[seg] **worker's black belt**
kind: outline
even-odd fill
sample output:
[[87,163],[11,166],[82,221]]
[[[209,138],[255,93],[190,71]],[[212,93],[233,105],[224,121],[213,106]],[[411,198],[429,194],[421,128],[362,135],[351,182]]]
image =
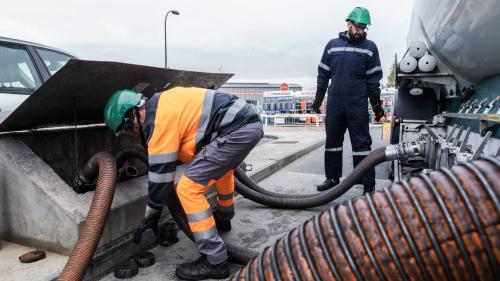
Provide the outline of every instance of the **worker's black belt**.
[[211,141],[218,137],[224,136],[239,129],[248,124],[259,122],[261,121],[259,115],[253,115],[241,123],[239,123],[233,127],[229,128],[224,127],[222,130],[218,131],[217,134],[213,135],[212,134]]

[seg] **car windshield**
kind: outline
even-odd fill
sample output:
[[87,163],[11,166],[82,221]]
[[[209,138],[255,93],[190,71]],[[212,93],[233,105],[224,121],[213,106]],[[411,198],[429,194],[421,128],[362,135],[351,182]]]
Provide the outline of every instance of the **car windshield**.
[[47,49],[36,48],[36,50],[42,59],[45,65],[50,73],[50,75],[53,75],[65,65],[71,58],[70,56],[57,52],[46,50]]
[[0,92],[7,93],[31,93],[41,85],[41,81],[37,73],[30,57],[27,51],[24,47],[18,45],[5,43],[0,43]]

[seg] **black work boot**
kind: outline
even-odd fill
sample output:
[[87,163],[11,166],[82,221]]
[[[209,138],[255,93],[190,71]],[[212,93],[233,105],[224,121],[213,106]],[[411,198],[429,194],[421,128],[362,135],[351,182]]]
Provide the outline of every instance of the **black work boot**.
[[364,189],[363,194],[364,195],[368,193],[371,193],[375,191],[375,184],[371,184],[369,185],[364,185]]
[[218,231],[223,232],[227,232],[231,231],[231,221],[227,220],[229,221],[216,221],[216,227]]
[[318,185],[317,186],[317,191],[325,191],[337,185],[340,182],[333,180],[335,179],[326,179],[322,184]]
[[229,232],[231,229],[231,221],[222,219],[218,213],[219,212],[214,212],[213,214],[216,225],[217,230],[221,232]]
[[192,262],[186,263],[179,265],[176,269],[176,276],[184,280],[194,280],[217,279],[225,279],[229,277],[229,269],[227,261],[225,261],[217,265],[211,265],[205,255],[203,255],[196,260]]

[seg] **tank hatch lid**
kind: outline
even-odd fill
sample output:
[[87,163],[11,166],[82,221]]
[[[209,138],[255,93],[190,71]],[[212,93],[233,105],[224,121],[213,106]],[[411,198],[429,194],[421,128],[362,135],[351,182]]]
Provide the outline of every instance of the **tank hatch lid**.
[[233,76],[232,74],[196,72],[114,62],[96,61],[91,61],[72,59],[62,68],[39,88],[0,124],[0,132],[24,130],[55,126],[93,124],[103,122],[103,112],[106,101],[115,91],[122,89],[132,89],[148,97],[156,93],[175,86],[196,87],[211,89],[217,89]]

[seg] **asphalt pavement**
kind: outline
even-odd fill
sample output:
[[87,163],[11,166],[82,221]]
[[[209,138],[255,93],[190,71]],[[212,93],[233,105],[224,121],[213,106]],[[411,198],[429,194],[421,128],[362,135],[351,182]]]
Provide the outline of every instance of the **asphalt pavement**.
[[[264,187],[276,192],[301,194],[317,192],[315,186],[324,180],[324,131],[302,129],[266,128],[266,137],[263,141],[251,154],[246,160],[247,164],[251,164],[254,170],[248,173],[255,178],[261,178],[268,172],[268,176],[258,183]],[[363,186],[357,185],[342,196],[328,205],[306,210],[292,210],[272,209],[253,202],[240,196],[236,196],[236,215],[232,222],[232,231],[221,235],[225,241],[242,247],[260,252],[291,230],[320,212],[327,210],[332,206],[362,196]],[[140,269],[134,280],[179,280],[175,275],[175,269],[179,264],[196,259],[199,255],[196,247],[184,234],[179,233],[180,242],[170,247],[158,246],[150,250],[156,256],[156,264],[148,268]],[[379,190],[390,184],[388,177],[389,164],[383,164],[376,168],[377,185],[375,189]],[[344,157],[343,176],[347,175],[352,169],[352,158],[349,138],[346,133],[344,145]],[[374,127],[370,129],[373,140],[372,150],[389,143],[381,139],[381,127]],[[107,276],[102,280],[117,280],[112,273]],[[240,266],[232,264],[230,269],[233,274]]]

